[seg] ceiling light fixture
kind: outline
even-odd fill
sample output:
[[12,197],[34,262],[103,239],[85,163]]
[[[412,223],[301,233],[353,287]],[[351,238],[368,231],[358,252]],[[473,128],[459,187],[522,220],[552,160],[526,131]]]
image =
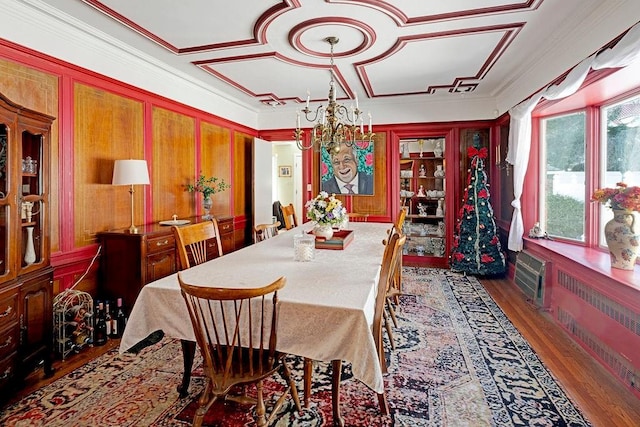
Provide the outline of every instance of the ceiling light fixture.
[[[364,133],[364,121],[358,103],[357,94],[355,98],[355,108],[353,105],[349,108],[340,104],[336,103],[336,91],[334,77],[334,47],[340,40],[336,37],[328,37],[323,40],[331,45],[330,56],[330,83],[327,108],[321,105],[313,112],[309,109],[310,95],[307,91],[306,107],[297,113],[294,135],[298,147],[301,151],[313,148],[317,151],[323,148],[330,152],[338,152],[341,144],[357,147],[356,142],[362,142],[371,143],[375,134],[372,131],[371,116],[369,112],[368,132]],[[305,119],[309,122],[314,123],[309,144],[305,145],[303,138],[304,131],[300,128],[300,112],[304,113]]]

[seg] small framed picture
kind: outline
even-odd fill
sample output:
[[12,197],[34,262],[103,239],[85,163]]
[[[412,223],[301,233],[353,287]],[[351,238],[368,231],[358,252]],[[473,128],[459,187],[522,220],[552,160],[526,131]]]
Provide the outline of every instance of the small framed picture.
[[279,177],[291,177],[291,166],[279,166]]

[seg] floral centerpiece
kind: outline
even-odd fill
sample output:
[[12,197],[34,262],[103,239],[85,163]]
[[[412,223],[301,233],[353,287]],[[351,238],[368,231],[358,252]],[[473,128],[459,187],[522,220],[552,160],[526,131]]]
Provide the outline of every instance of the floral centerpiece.
[[592,200],[602,203],[614,210],[640,211],[640,187],[637,186],[629,187],[624,182],[616,183],[616,188],[604,188],[595,190],[592,196]]
[[332,227],[341,225],[345,220],[347,216],[347,212],[340,200],[336,198],[334,194],[330,195],[326,191],[321,191],[315,198],[310,200],[305,204],[306,212],[306,217],[311,220],[316,222],[318,226],[313,232],[318,236],[329,239],[333,236]]

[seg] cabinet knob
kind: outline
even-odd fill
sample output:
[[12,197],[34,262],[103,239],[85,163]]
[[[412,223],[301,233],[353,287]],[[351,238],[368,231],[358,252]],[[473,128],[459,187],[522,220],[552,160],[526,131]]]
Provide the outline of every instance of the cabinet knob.
[[163,240],[165,241],[160,241],[156,242],[156,246],[163,246],[168,244],[170,242],[167,240]]
[[2,349],[6,348],[10,346],[12,342],[12,337],[10,336],[8,336],[4,343],[0,345],[0,349]]
[[3,379],[9,378],[12,374],[12,370],[10,366],[2,373],[2,376],[0,376],[0,380]]
[[13,307],[8,305],[4,312],[0,313],[0,318],[3,318],[8,316],[12,313],[13,309]]

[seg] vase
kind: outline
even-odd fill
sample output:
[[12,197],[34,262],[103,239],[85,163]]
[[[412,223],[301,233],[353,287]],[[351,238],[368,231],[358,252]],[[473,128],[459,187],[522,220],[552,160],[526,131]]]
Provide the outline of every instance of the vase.
[[635,226],[635,212],[627,210],[613,210],[614,218],[605,224],[605,237],[607,245],[609,249],[611,260],[611,267],[626,270],[633,270],[640,247],[640,235]]
[[437,158],[441,158],[443,153],[443,152],[440,141],[437,141],[434,148],[434,156]]
[[213,203],[212,199],[209,197],[204,197],[203,201],[203,205],[204,215],[201,217],[204,219],[211,219],[212,217],[210,213]]
[[436,211],[436,216],[441,217],[445,216],[444,215],[444,206],[443,208],[444,199],[438,199]]
[[317,237],[318,237],[322,238],[326,240],[330,240],[332,238],[333,234],[333,230],[331,225],[329,224],[318,224],[314,227],[313,232],[313,234]]
[[36,260],[36,256],[33,238],[33,233],[34,227],[26,227],[27,237],[25,252],[24,259],[25,265],[29,265],[33,264]]

